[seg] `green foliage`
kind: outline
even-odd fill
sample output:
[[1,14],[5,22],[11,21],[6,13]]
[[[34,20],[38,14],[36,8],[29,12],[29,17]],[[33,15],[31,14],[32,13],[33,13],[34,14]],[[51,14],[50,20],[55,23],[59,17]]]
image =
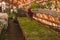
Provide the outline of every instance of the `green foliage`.
[[35,2],[33,3],[32,3],[30,7],[34,9],[35,8],[46,8],[46,6]]
[[52,2],[48,2],[47,5],[47,6],[51,6],[52,4]]
[[3,28],[3,24],[0,24],[0,28]]
[[57,3],[58,4],[56,0],[55,3],[55,7],[56,11],[58,7]]
[[46,8],[46,5],[44,5],[40,4],[40,8],[43,8],[41,9]]
[[47,2],[48,9],[49,8],[50,9],[52,5],[52,2],[49,0]]
[[12,12],[10,15],[9,13],[9,18],[14,18],[15,16],[14,12],[13,14]]
[[31,8],[40,8],[40,4],[36,3],[32,3],[31,6]]

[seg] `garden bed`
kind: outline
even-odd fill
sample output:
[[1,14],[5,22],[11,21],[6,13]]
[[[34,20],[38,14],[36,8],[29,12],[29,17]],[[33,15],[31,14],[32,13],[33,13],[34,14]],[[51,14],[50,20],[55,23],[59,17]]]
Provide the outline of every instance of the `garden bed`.
[[50,30],[42,25],[41,25],[34,21],[32,21],[27,17],[19,17],[18,19],[20,24],[24,30],[26,35],[28,36],[26,37],[30,40],[60,40],[60,36],[58,35],[54,32]]

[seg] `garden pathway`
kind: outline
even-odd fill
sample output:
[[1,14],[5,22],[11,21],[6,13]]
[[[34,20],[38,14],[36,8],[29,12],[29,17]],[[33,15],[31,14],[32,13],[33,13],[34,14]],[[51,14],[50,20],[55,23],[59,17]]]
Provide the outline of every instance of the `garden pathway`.
[[25,40],[25,38],[21,29],[18,24],[19,23],[15,23],[13,20],[9,19],[9,22],[7,31],[5,35],[5,40]]

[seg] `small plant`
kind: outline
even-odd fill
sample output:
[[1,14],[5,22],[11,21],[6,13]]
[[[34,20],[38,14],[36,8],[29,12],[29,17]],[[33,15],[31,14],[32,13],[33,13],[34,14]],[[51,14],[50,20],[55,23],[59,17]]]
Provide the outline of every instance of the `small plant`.
[[55,7],[56,11],[58,7],[58,4],[56,0],[55,2]]
[[32,3],[30,7],[34,9],[35,8],[40,8],[40,4],[39,4],[35,2],[33,3]]
[[3,26],[3,24],[0,24],[0,28],[4,27]]
[[35,3],[32,3],[30,7],[34,9],[35,8],[42,8],[42,9],[46,8],[46,5],[41,4],[43,3],[39,3],[33,2]]
[[10,13],[12,14],[9,14],[9,18],[14,19],[15,17],[14,13]]
[[47,3],[48,10],[49,9],[51,9],[52,4],[51,0],[48,0]]

